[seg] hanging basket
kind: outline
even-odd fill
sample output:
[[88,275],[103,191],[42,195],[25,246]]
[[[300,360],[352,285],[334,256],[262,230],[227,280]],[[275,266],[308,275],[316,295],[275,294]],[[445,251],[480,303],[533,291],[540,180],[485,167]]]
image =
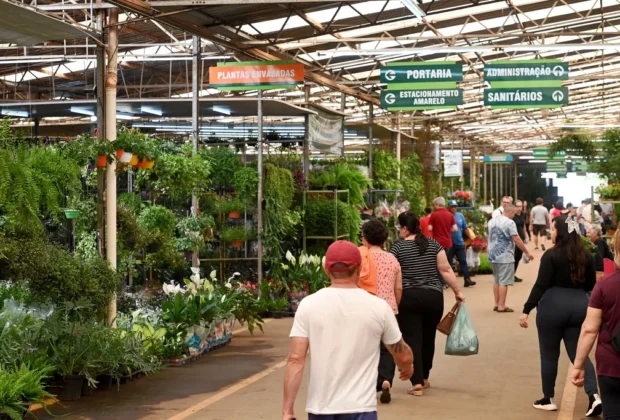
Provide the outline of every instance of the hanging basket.
[[67,219],[76,219],[79,217],[80,211],[81,210],[71,209],[65,209],[64,212]]
[[139,160],[137,155],[133,154],[129,163],[131,166],[135,167],[139,164]]
[[[119,158],[120,162],[123,163],[127,164],[131,162],[133,158],[133,154],[129,152],[123,151],[122,152]],[[118,150],[117,152],[117,158],[118,156]]]
[[231,241],[231,246],[234,248],[242,248],[244,244],[244,241],[240,240],[234,240],[236,241]]
[[97,160],[96,167],[99,168],[105,168],[107,164],[107,156],[103,155],[99,155]]
[[154,165],[154,162],[145,158],[141,160],[140,161],[137,166],[138,168],[147,169],[152,169]]
[[240,212],[238,211],[231,211],[233,212],[229,212],[228,217],[230,219],[239,219],[240,217]]

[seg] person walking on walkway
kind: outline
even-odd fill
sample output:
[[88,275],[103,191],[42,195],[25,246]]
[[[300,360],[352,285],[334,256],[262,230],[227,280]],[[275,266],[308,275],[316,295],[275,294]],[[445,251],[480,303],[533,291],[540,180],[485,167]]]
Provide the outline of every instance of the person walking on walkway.
[[467,262],[465,244],[463,235],[466,234],[467,224],[464,215],[457,211],[457,204],[454,200],[449,202],[450,212],[454,215],[458,229],[452,233],[452,238],[453,246],[447,252],[448,261],[452,266],[455,255],[459,263],[461,272],[464,277],[464,287],[476,286],[476,282],[471,280]]
[[[557,405],[553,401],[560,354],[560,345],[563,340],[570,362],[575,362],[579,334],[587,313],[588,299],[586,293],[592,290],[596,282],[594,260],[584,245],[580,235],[578,223],[565,213],[554,219],[554,227],[551,231],[554,247],[544,253],[542,257],[537,280],[524,307],[520,320],[521,327],[528,328],[528,315],[537,306],[536,322],[540,349],[543,398],[534,402],[534,408],[549,411],[557,411]],[[595,371],[589,359],[586,363],[586,392],[590,398],[586,417],[599,415],[602,409],[597,387]]]
[[529,242],[531,242],[531,220],[530,222],[531,217],[530,210],[528,202],[524,200],[522,203],[523,205],[522,211],[525,219],[525,230],[527,235],[528,241]]
[[499,216],[503,214],[506,206],[513,203],[513,198],[509,196],[503,196],[502,199],[500,207],[499,207],[492,212],[492,218],[498,217]]
[[616,347],[620,342],[620,269],[620,230],[615,233],[615,256],[616,271],[598,281],[593,290],[590,300],[586,318],[581,329],[572,375],[572,382],[577,386],[588,386],[588,369],[589,361],[588,356],[595,342],[598,341],[596,352],[596,367],[601,394],[604,418],[608,420],[620,420],[620,352],[618,347],[614,348],[612,340],[615,336]]
[[562,202],[558,200],[553,204],[553,208],[550,213],[550,222],[551,222],[557,217],[561,215],[565,210],[564,206]]
[[[362,227],[363,245],[359,248],[362,255],[362,268],[359,286],[387,302],[396,316],[398,312],[398,306],[402,297],[402,279],[400,266],[394,255],[383,250],[383,246],[388,237],[388,231],[384,224],[377,220],[370,220]],[[387,403],[391,401],[390,391],[392,384],[395,368],[394,359],[385,345],[381,342],[381,350],[379,364],[377,384],[377,392],[381,392],[381,403]],[[366,275],[374,278],[364,281]],[[369,284],[369,288],[364,286]]]
[[[433,200],[434,207],[434,211],[431,215],[429,222],[428,229],[432,234],[432,236],[447,253],[449,252],[453,245],[452,238],[452,233],[457,231],[458,229],[454,215],[445,208],[446,203],[444,197],[438,197]],[[448,287],[442,278],[439,279],[444,288]]]
[[399,306],[398,321],[406,343],[413,349],[415,369],[411,382],[412,386],[408,391],[410,395],[423,396],[423,390],[431,385],[428,380],[433,364],[435,345],[436,329],[443,315],[444,305],[442,278],[454,292],[456,300],[461,301],[466,300],[458,285],[456,277],[448,261],[445,251],[437,241],[422,234],[417,216],[411,212],[406,212],[399,215],[400,235],[403,240],[395,242],[390,251],[399,262],[402,272],[403,296]]
[[[516,210],[515,215],[513,219],[517,228],[518,235],[524,243],[526,243],[525,224],[526,226],[525,214],[523,211],[523,202],[517,199],[516,203]],[[515,247],[515,273],[514,282],[522,282],[523,280],[516,275],[519,264],[523,256],[523,252],[519,247]]]
[[430,207],[426,207],[424,210],[425,214],[420,220],[421,231],[425,236],[432,237],[432,232],[428,229],[430,222],[430,218],[432,211]]
[[502,313],[507,312],[514,312],[514,310],[506,306],[506,301],[508,290],[508,286],[514,285],[515,261],[515,245],[521,249],[530,260],[534,259],[521,239],[518,234],[515,222],[512,220],[515,216],[516,208],[511,204],[507,204],[504,208],[503,214],[494,218],[489,221],[488,226],[489,239],[488,240],[488,258],[493,271],[494,281],[493,287],[495,302],[494,311]]
[[606,258],[613,261],[614,257],[607,242],[602,236],[602,228],[598,225],[591,225],[587,233],[591,243],[594,247],[594,254],[596,271],[604,271],[604,259]]
[[531,211],[530,218],[531,228],[534,238],[535,250],[539,250],[539,237],[543,252],[544,251],[547,237],[547,228],[549,221],[549,213],[546,207],[543,206],[543,199],[539,197],[536,200],[536,206]]
[[376,395],[375,388],[380,352],[380,342],[384,343],[394,357],[402,381],[409,380],[413,374],[413,357],[411,349],[404,341],[392,309],[386,301],[370,294],[358,287],[360,274],[361,256],[357,247],[351,242],[337,241],[328,248],[325,258],[324,268],[332,284],[302,300],[296,313],[291,333],[291,348],[286,367],[284,383],[283,420],[295,419],[294,403],[300,387],[307,356],[311,358],[306,409],[310,420],[377,420]]

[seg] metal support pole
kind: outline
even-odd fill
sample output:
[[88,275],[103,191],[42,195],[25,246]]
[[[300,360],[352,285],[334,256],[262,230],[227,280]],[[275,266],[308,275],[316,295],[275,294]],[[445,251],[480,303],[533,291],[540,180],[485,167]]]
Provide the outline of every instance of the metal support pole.
[[[129,257],[128,258],[129,265],[128,276],[128,286],[131,287],[133,286],[133,271],[131,267],[132,267],[133,261],[133,253],[130,253]],[[129,168],[128,172],[127,170],[128,193],[132,193],[133,191],[133,173],[131,168]]]
[[[105,52],[105,47],[97,45],[96,50],[96,66],[95,75],[96,97],[97,98],[96,109],[97,123],[96,136],[98,141],[105,141],[105,79],[106,73]],[[105,174],[103,168],[97,168],[97,247],[99,256],[104,257],[105,253],[105,213],[104,202]],[[105,10],[99,10],[97,13],[97,28],[103,34],[105,15]],[[102,34],[101,41],[105,38]]]
[[496,203],[493,204],[501,203],[500,192],[500,175],[499,170],[500,172],[500,166],[499,164],[495,164],[495,191],[495,197]]
[[[192,151],[194,155],[198,153],[198,148],[200,129],[199,100],[199,85],[201,45],[200,37],[196,36],[193,36],[193,50],[192,73],[192,134],[193,132],[192,143],[193,146]],[[192,206],[193,210],[192,214],[197,217],[199,213],[199,199],[195,192],[192,196]],[[199,267],[199,249],[194,249],[192,256],[192,267]]]
[[397,171],[397,179],[400,180],[401,178],[401,171],[400,167],[401,159],[401,121],[400,119],[401,115],[399,111],[397,118],[396,119],[396,131],[397,129],[396,138],[396,158],[399,165]]
[[514,196],[516,202],[518,195],[518,172],[517,163],[515,160],[514,165]]
[[489,166],[485,163],[483,163],[483,189],[484,205],[487,205],[488,203],[487,198],[487,184],[488,180],[487,175],[487,166]]
[[39,135],[39,127],[40,119],[37,117],[35,117],[34,120],[34,133],[33,131],[34,137],[38,139]]
[[[342,151],[341,156],[344,157],[345,155],[344,141],[345,123],[345,119],[343,115],[342,128],[342,133],[341,133],[343,145],[342,143]],[[343,114],[345,113],[346,101],[346,95],[343,91],[341,94],[341,105],[340,109]]]
[[[307,187],[309,183],[309,179],[310,161],[309,157],[310,155],[310,139],[309,135],[310,129],[310,117],[307,113],[304,118],[304,128],[305,140],[303,146],[303,164],[304,186]],[[304,85],[304,92],[305,102],[308,109],[309,109],[310,95],[310,85]]]
[[263,121],[262,98],[262,90],[258,90],[257,113],[257,129],[258,133],[257,150],[258,155],[257,159],[258,163],[258,195],[257,218],[257,226],[258,244],[257,248],[258,270],[258,280],[259,284],[262,282],[263,276],[262,268],[263,264]]
[[368,130],[369,143],[368,156],[369,174],[369,178],[372,179],[373,177],[373,139],[374,109],[374,104],[370,103],[369,106],[369,114],[368,121],[369,125]]
[[[108,62],[105,89],[106,93],[105,114],[105,129],[107,141],[114,142],[116,139],[116,110],[117,76],[118,30],[117,22],[119,12],[117,8],[109,10],[108,43]],[[116,212],[117,198],[116,171],[116,163],[113,159],[112,163],[108,163],[106,170],[106,252],[107,260],[113,270],[117,268],[117,216]],[[116,326],[116,294],[114,293],[109,303],[107,323],[111,326]]]

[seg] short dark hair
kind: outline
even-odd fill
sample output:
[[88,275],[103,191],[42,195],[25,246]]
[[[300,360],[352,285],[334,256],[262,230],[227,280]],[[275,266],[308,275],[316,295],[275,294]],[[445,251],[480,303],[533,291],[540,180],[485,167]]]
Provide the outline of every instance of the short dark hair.
[[432,209],[430,207],[426,207],[424,210],[425,214],[429,215],[430,214],[432,213]]
[[362,227],[362,232],[363,236],[371,245],[380,246],[384,244],[388,237],[388,230],[381,221],[374,219],[366,222]]
[[536,199],[536,204],[538,205],[542,205],[543,203],[543,198],[540,198],[540,197]]

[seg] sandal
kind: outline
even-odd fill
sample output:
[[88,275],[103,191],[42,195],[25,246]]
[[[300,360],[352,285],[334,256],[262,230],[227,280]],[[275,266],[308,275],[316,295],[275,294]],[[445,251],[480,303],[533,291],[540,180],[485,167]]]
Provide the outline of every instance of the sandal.
[[429,386],[431,386],[429,381],[428,380],[424,380],[424,382],[423,389],[427,389],[431,387]]
[[408,390],[408,394],[410,395],[417,396],[423,396],[423,387],[420,388],[412,387]]
[[508,307],[507,307],[502,310],[498,309],[497,310],[498,313],[510,313],[514,312],[514,310]]
[[498,311],[498,307],[496,305],[493,309],[493,311],[497,312]]

